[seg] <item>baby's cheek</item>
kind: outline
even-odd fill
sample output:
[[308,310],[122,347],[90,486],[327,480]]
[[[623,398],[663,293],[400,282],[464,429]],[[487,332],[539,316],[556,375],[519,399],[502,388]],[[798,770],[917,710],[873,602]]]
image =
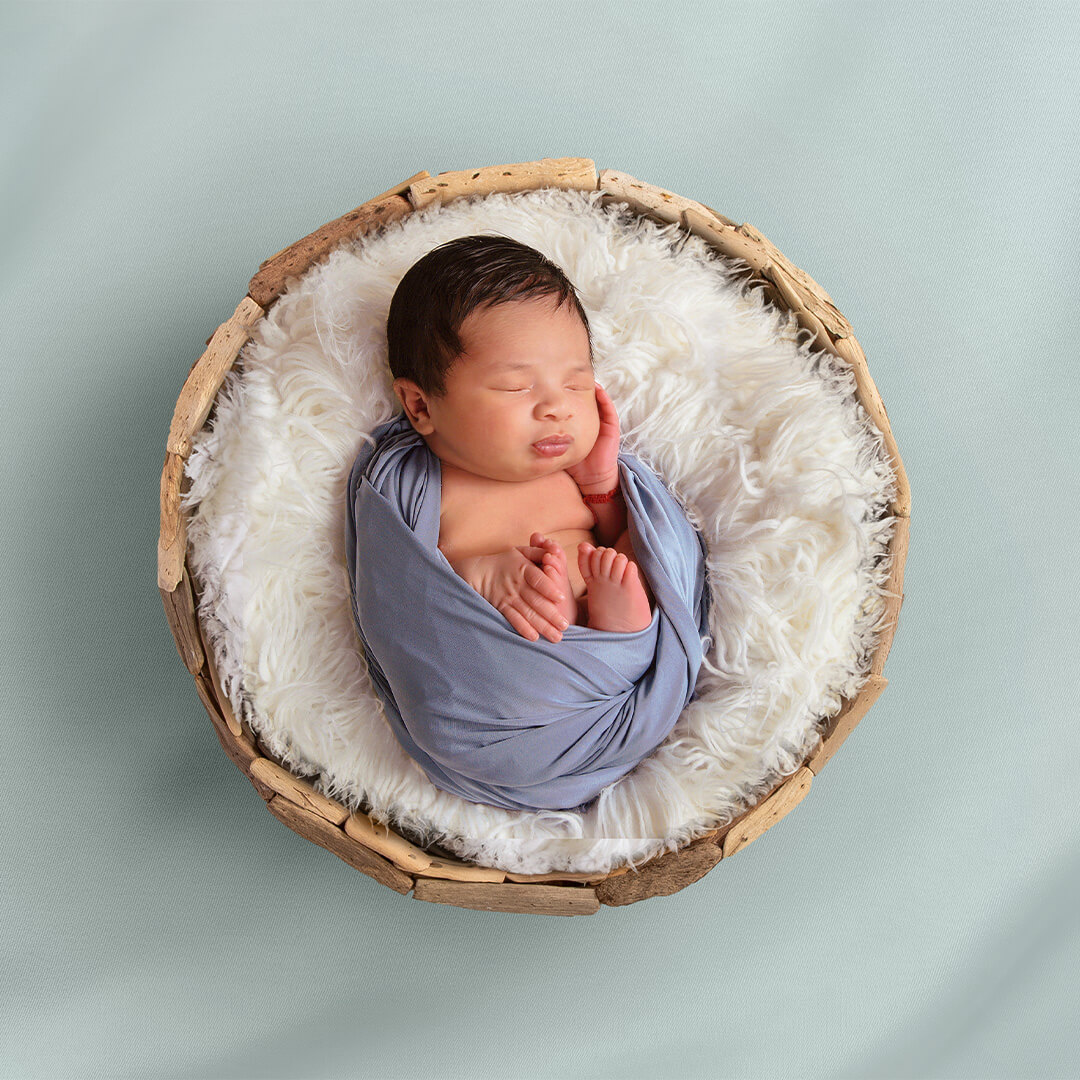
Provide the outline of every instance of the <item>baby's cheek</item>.
[[527,424],[508,410],[483,415],[478,415],[475,419],[474,429],[482,442],[498,445],[516,446],[528,432]]
[[586,459],[591,452],[595,444],[595,436],[590,438],[583,438],[575,447],[574,460],[573,465],[579,464]]

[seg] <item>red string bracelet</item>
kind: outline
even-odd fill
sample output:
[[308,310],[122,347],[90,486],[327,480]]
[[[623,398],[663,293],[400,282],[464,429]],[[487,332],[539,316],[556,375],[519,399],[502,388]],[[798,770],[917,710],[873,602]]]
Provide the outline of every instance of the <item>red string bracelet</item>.
[[618,483],[615,488],[610,492],[602,494],[582,494],[583,501],[587,504],[603,504],[611,501],[621,493]]

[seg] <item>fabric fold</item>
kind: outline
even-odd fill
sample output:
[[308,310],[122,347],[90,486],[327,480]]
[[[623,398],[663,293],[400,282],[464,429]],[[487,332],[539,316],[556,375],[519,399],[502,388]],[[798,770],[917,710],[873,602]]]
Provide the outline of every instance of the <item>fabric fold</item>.
[[441,464],[403,414],[379,427],[355,458],[347,485],[346,550],[353,616],[372,682],[395,736],[436,787],[468,800],[513,810],[582,809],[605,787],[635,767],[664,741],[692,697],[708,639],[708,593],[704,543],[657,475],[631,454],[619,454],[619,468],[633,547],[657,601],[650,626],[631,635],[571,625],[558,643],[526,640],[453,569],[438,547],[441,504]]

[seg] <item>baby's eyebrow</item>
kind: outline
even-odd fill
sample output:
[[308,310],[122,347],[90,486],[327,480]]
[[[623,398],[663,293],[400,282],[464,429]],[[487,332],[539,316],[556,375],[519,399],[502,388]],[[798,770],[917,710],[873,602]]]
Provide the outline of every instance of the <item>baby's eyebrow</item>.
[[[512,372],[522,370],[532,370],[535,365],[527,362],[519,361],[499,365],[497,371],[502,372]],[[576,362],[573,365],[573,371],[592,371],[591,367],[588,364]]]

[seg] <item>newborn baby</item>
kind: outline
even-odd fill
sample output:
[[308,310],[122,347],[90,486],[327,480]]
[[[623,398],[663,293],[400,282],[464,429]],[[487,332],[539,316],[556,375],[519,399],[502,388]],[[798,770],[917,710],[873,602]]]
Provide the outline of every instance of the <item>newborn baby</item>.
[[398,742],[437,788],[465,799],[513,810],[581,808],[657,749],[693,696],[709,630],[705,543],[660,477],[634,454],[619,451],[620,429],[615,407],[593,376],[590,329],[575,290],[559,268],[535,250],[502,236],[467,236],[436,247],[408,270],[393,295],[387,322],[390,367],[403,412],[380,425],[361,443],[346,485],[345,551],[353,614],[372,686]]
[[655,600],[633,550],[619,484],[619,422],[615,406],[593,375],[590,329],[576,292],[559,267],[528,246],[503,236],[467,236],[439,246],[411,267],[398,286],[390,307],[387,330],[393,388],[411,425],[441,463],[441,507],[438,546],[456,573],[500,612],[522,637],[559,642],[569,624],[630,634],[650,626]]

